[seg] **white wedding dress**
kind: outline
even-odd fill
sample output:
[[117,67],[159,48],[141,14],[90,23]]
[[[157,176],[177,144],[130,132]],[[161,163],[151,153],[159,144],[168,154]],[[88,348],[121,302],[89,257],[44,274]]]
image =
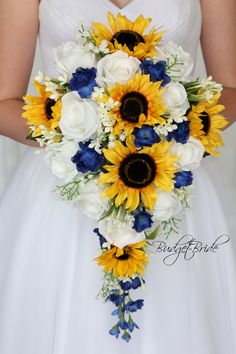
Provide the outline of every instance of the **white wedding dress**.
[[[102,272],[94,260],[99,247],[97,239],[93,232],[95,224],[70,205],[56,200],[51,191],[57,182],[45,165],[43,155],[35,155],[35,148],[28,148],[3,197],[0,208],[0,354],[190,354],[236,354],[236,252],[235,229],[236,177],[235,144],[227,145],[227,141],[232,141],[232,127],[225,132],[226,147],[221,158],[207,157],[195,174],[195,195],[191,210],[187,212],[183,233],[189,233],[205,244],[210,244],[223,234],[230,234],[231,241],[222,246],[214,253],[198,253],[188,262],[181,257],[173,266],[163,264],[164,253],[155,254],[151,259],[146,276],[146,289],[139,292],[138,297],[144,298],[144,308],[133,316],[141,329],[134,332],[129,344],[110,336],[108,332],[116,320],[111,314],[113,307],[111,303],[104,304],[96,298],[102,282]],[[80,21],[106,21],[106,14],[109,10],[116,14],[120,10],[109,0],[40,0],[40,41],[45,70],[49,74],[54,74],[52,48],[65,41],[74,39],[74,29]],[[133,0],[121,12],[132,19],[141,14],[154,19],[154,23],[166,27],[164,41],[172,40],[180,44],[195,57],[200,35],[201,21],[201,10],[199,0]],[[173,235],[168,242],[173,245],[179,238]]]

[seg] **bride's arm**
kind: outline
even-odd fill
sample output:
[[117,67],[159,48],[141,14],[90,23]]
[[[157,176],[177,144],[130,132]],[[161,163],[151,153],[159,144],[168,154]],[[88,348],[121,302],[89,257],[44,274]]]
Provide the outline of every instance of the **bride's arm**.
[[221,101],[226,107],[224,114],[232,122],[236,121],[236,0],[201,0],[202,6],[203,16],[202,33],[201,40],[204,57],[208,74],[213,76],[215,80],[223,84],[224,88]]
[[22,97],[26,92],[31,72],[35,51],[38,29],[38,0],[0,0],[0,135],[4,135],[23,143],[30,145],[35,145],[35,143],[30,142],[25,139],[28,133],[28,128],[25,123],[25,119],[20,119],[23,104]]

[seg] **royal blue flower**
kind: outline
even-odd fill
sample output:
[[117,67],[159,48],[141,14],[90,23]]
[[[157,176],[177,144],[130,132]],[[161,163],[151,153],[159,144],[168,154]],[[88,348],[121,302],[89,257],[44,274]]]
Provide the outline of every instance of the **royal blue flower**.
[[71,159],[73,163],[75,163],[78,171],[84,173],[91,171],[92,172],[97,172],[102,166],[105,162],[103,155],[96,152],[93,148],[89,148],[88,146],[91,142],[84,143],[80,142],[82,143],[79,143],[80,149]]
[[177,172],[175,175],[175,188],[182,188],[180,187],[191,185],[193,181],[193,176],[191,171],[184,171],[180,172]]
[[144,303],[144,300],[140,299],[139,300],[133,301],[128,302],[124,307],[124,310],[130,312],[135,312],[143,307]]
[[96,79],[97,70],[94,67],[89,69],[85,69],[80,67],[76,69],[76,70],[72,75],[72,77],[69,83],[69,89],[72,91],[77,91],[79,94],[81,98],[90,98],[95,86],[96,87],[97,85],[95,78]]
[[128,343],[129,342],[131,338],[130,334],[129,334],[126,330],[122,336],[122,339],[126,341]]
[[109,300],[113,303],[118,307],[122,304],[123,298],[122,296],[114,293],[112,293],[108,296],[108,300]]
[[131,285],[134,290],[138,288],[142,285],[141,282],[140,278],[139,277],[135,277],[132,281],[132,285]]
[[120,281],[120,285],[122,289],[122,290],[127,291],[131,289],[131,287],[132,283],[129,281],[127,281],[123,282],[125,281]]
[[129,329],[128,328],[128,323],[124,320],[120,320],[118,323],[119,327],[123,330]]
[[161,86],[165,86],[167,84],[171,81],[170,77],[166,74],[166,62],[164,61],[159,61],[155,63],[148,59],[146,59],[140,64],[140,68],[141,68],[143,74],[149,74],[150,76],[150,80],[154,82],[158,81],[162,81],[162,82]]
[[184,144],[188,141],[190,133],[190,129],[189,125],[190,123],[189,121],[185,121],[179,124],[177,129],[173,131],[168,134],[167,139],[169,142],[173,137],[176,141],[176,142]]
[[109,331],[110,335],[116,336],[114,337],[118,338],[119,337],[120,331],[119,327],[120,326],[116,325]]
[[122,314],[122,311],[119,309],[114,310],[111,314],[113,315],[111,316],[118,316],[120,318]]
[[135,328],[139,329],[138,325],[130,318],[128,322],[128,330],[131,332],[133,332],[134,328]]
[[121,280],[120,283],[120,287],[121,285],[122,290],[127,291],[131,289],[135,289],[134,290],[140,287],[141,286],[141,282],[139,277],[136,277],[130,281],[125,281],[125,282]]
[[138,233],[141,232],[146,229],[151,227],[152,223],[153,223],[152,218],[152,216],[148,213],[147,213],[145,209],[142,210],[133,212],[132,215],[134,215],[134,223],[133,227]]
[[99,231],[99,230],[100,229],[96,228],[92,231],[95,233],[96,233],[99,238],[100,245],[101,249],[104,242],[105,244],[107,241]]
[[135,136],[135,144],[137,148],[141,148],[144,146],[151,146],[155,143],[157,143],[160,141],[160,137],[159,136],[154,130],[152,127],[145,125],[143,125],[142,128],[135,128],[133,132],[133,133]]

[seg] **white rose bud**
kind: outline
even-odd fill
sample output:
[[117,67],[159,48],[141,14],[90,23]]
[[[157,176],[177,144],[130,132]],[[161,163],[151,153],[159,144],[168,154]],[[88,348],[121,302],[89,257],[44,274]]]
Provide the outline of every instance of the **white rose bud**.
[[171,151],[176,154],[180,158],[177,162],[180,166],[182,170],[186,171],[190,171],[195,169],[199,167],[203,157],[205,151],[204,147],[202,143],[196,139],[190,136],[189,141],[185,144],[177,143],[173,143],[173,144],[170,148]]
[[80,193],[74,204],[74,206],[78,208],[86,215],[92,219],[98,220],[107,209],[108,207],[108,200],[105,198],[101,198],[101,194],[102,190],[101,187],[98,186],[95,181],[91,181],[87,183],[80,187],[79,193]]
[[158,198],[153,210],[153,217],[159,221],[166,221],[172,217],[176,216],[182,210],[182,206],[180,202],[175,196],[173,193],[166,192],[162,191],[158,191]]
[[185,113],[190,106],[187,96],[186,90],[182,84],[173,82],[170,82],[169,84],[165,86],[165,88],[164,92],[162,96],[164,100],[164,102],[170,109],[171,110],[177,110],[182,112]]
[[122,51],[118,51],[114,53],[107,55],[98,62],[97,67],[97,77],[96,81],[101,87],[106,86],[111,87],[115,85],[116,83],[125,84],[134,77],[136,73],[140,72],[139,66],[141,62],[137,58],[129,56]]
[[82,46],[74,42],[69,41],[53,49],[54,59],[56,64],[57,70],[60,74],[64,75],[66,74],[68,81],[71,79],[73,71],[74,73],[78,67],[87,68],[91,68],[96,65],[95,54],[90,51]]
[[105,218],[98,223],[99,231],[110,244],[114,245],[119,248],[123,248],[128,245],[131,244],[137,243],[142,241],[146,239],[144,232],[138,233],[130,225],[125,222],[115,219]]
[[96,104],[91,101],[81,99],[76,91],[73,91],[66,94],[62,97],[62,108],[61,119],[59,123],[59,126],[64,136],[76,140],[77,142],[84,141],[91,137],[97,130],[100,126],[100,121],[95,108]]
[[78,144],[73,141],[64,141],[48,145],[45,149],[45,158],[47,166],[50,168],[52,173],[57,177],[66,181],[72,180],[78,173],[75,164],[71,162],[71,157],[74,156],[78,149]]
[[171,41],[166,44],[158,48],[158,59],[161,60],[166,60],[171,57],[174,58],[178,57],[177,58],[179,64],[176,64],[172,69],[174,70],[173,73],[174,76],[178,76],[179,80],[184,81],[188,80],[189,77],[193,69],[194,65],[193,61],[190,54],[189,53],[184,51],[182,47],[177,45]]

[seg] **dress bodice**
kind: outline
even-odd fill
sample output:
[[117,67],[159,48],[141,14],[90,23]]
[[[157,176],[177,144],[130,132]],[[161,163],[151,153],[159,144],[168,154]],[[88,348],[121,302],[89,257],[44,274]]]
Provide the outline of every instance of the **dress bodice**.
[[39,38],[44,66],[44,70],[49,74],[55,74],[52,53],[52,49],[63,42],[75,39],[75,29],[81,20],[89,25],[92,21],[107,23],[106,15],[109,10],[114,14],[120,12],[133,20],[142,13],[145,17],[151,17],[154,25],[158,27],[162,26],[165,33],[163,38],[163,42],[171,40],[180,45],[187,51],[191,53],[193,59],[195,59],[201,30],[201,13],[200,0],[133,0],[127,5],[123,9],[119,9],[116,5],[109,0],[41,0],[40,7],[40,25]]

